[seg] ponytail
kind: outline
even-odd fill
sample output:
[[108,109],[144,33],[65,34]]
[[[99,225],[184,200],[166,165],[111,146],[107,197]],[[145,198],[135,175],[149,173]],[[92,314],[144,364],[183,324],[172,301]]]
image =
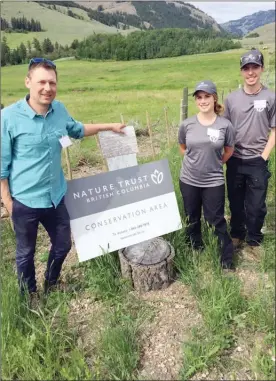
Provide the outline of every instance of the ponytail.
[[218,98],[217,94],[213,94],[214,100],[215,101],[214,108],[214,112],[218,115],[222,115],[224,111],[224,106],[218,103]]

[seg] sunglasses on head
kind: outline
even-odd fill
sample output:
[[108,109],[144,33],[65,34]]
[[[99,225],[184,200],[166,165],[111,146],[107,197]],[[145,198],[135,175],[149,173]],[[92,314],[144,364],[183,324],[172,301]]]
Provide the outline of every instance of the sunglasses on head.
[[258,62],[262,63],[262,57],[259,55],[252,55],[251,53],[251,55],[244,57],[242,57],[240,61],[241,61],[242,64],[245,64],[252,60],[256,61],[254,62]]
[[32,58],[29,63],[29,69],[32,65],[41,63],[43,62],[54,68],[56,68],[56,65],[50,60],[43,58]]

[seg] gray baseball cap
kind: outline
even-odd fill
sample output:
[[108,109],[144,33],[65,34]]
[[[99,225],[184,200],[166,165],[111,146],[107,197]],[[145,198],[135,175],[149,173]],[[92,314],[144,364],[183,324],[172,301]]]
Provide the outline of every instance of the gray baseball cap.
[[259,50],[255,49],[254,49],[252,50],[251,50],[242,55],[240,59],[240,68],[243,68],[245,65],[250,64],[255,64],[261,66],[263,66],[263,58],[262,54]]
[[205,80],[198,83],[197,84],[194,91],[193,96],[195,95],[197,91],[203,91],[210,94],[217,94],[217,90],[216,86],[212,81],[208,80]]

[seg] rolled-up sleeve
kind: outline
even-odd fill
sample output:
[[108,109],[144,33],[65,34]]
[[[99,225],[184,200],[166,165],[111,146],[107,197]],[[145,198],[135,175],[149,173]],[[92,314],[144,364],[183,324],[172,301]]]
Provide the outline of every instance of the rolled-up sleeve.
[[1,113],[1,179],[5,179],[9,177],[11,161],[12,159],[12,139],[11,134],[9,130],[8,123],[4,116],[2,112]]
[[66,114],[66,128],[69,136],[75,139],[80,139],[84,137],[84,124],[78,121],[71,117],[65,107],[64,110]]

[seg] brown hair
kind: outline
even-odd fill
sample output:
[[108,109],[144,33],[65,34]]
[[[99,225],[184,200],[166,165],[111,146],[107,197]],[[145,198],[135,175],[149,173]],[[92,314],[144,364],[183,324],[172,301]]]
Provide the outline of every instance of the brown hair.
[[54,71],[56,75],[56,79],[58,79],[57,71],[55,67],[46,62],[38,62],[40,63],[35,63],[30,66],[28,70],[27,76],[30,78],[31,78],[31,74],[36,68],[40,68],[41,67],[46,69],[47,70],[52,70]]
[[222,115],[224,111],[224,106],[218,103],[218,98],[217,94],[213,94],[214,102],[215,100],[214,108],[214,112],[218,115]]

